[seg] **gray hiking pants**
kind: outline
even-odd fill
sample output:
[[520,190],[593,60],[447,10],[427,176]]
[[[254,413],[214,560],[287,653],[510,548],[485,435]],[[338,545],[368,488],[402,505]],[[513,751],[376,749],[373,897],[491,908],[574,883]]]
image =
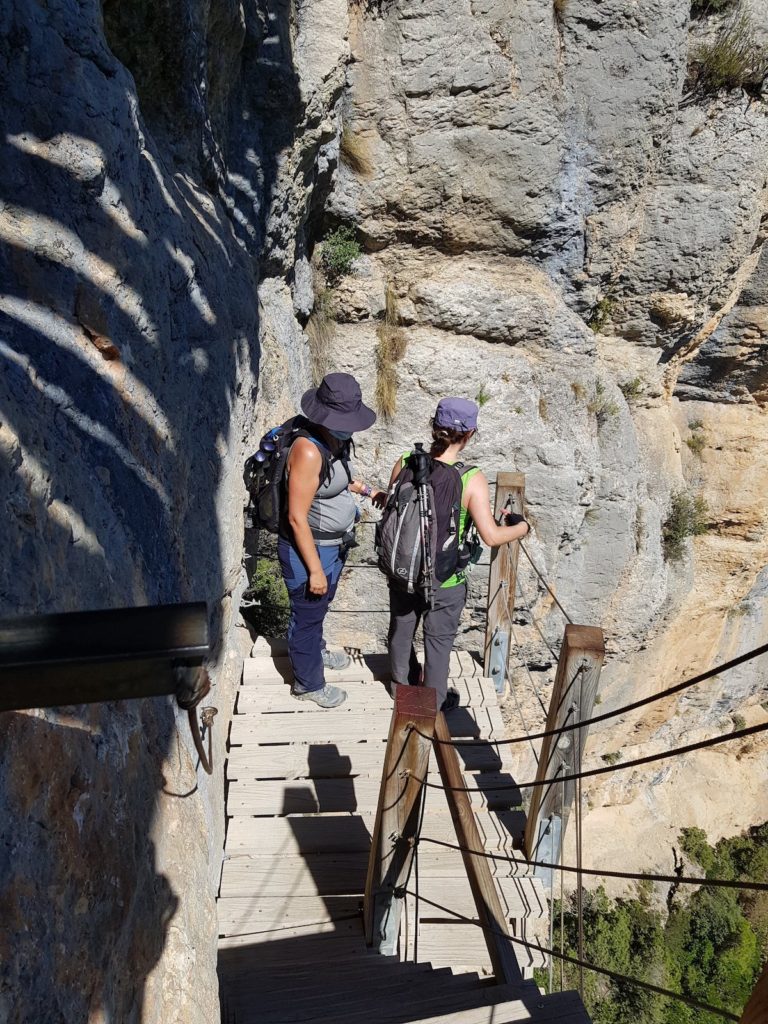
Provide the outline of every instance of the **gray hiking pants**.
[[415,685],[419,682],[420,667],[413,646],[413,638],[419,622],[423,619],[424,647],[425,651],[424,684],[437,690],[436,698],[438,711],[447,695],[450,656],[467,596],[467,584],[436,590],[433,607],[429,609],[421,595],[412,595],[390,588],[390,622],[388,639],[392,678],[393,682]]

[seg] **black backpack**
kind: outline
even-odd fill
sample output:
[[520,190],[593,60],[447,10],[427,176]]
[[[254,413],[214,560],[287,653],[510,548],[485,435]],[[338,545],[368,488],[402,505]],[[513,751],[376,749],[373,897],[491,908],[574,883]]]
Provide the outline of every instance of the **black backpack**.
[[[252,528],[263,529],[275,534],[287,534],[285,518],[286,492],[285,470],[289,452],[295,440],[300,437],[315,439],[308,422],[303,416],[296,416],[269,430],[261,439],[259,449],[246,460],[244,467],[244,480],[250,499],[248,510],[249,524]],[[330,458],[324,446],[318,448],[322,458],[321,481],[327,479],[330,473]]]
[[[390,491],[385,509],[376,531],[376,545],[379,567],[395,587],[410,593],[420,593],[429,601],[435,588],[467,565],[469,558],[463,549],[459,528],[463,488],[462,475],[470,469],[459,462],[452,466],[434,459],[419,450],[409,455]],[[426,471],[421,474],[421,484],[417,482],[419,457],[427,460]],[[422,519],[426,523],[422,538]]]

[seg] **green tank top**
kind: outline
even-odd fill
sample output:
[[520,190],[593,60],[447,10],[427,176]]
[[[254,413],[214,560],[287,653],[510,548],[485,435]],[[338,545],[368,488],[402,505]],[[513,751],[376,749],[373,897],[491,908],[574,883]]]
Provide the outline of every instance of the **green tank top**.
[[[458,536],[459,534],[459,547],[464,543],[471,524],[471,518],[467,509],[463,503],[463,499],[469,480],[480,471],[479,467],[471,467],[461,474],[462,491],[462,504],[460,508]],[[451,576],[441,584],[441,589],[457,586],[466,583],[466,570],[461,570]],[[404,452],[401,458],[401,470],[406,459],[412,452]],[[455,465],[455,463],[445,463],[449,465]]]

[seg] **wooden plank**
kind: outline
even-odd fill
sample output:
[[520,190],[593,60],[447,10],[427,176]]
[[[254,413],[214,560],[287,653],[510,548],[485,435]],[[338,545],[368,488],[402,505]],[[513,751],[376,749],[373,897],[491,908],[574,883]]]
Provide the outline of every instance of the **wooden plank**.
[[[291,744],[250,747],[235,746],[229,751],[227,763],[227,778],[231,780],[247,778],[254,779],[270,779],[327,778],[372,775],[380,775],[384,757],[385,743],[383,739],[347,745],[342,753],[331,744]],[[508,748],[502,747],[496,748],[490,743],[479,743],[475,745],[460,748],[459,753],[465,770],[484,771],[501,771],[508,763],[506,759],[501,760]]]
[[380,785],[365,887],[364,920],[367,944],[390,954],[395,952],[399,930],[402,899],[394,894],[402,887],[408,875],[414,852],[414,841],[418,834],[423,779],[427,774],[436,713],[436,692],[432,688],[397,685]]
[[[364,655],[347,649],[353,663],[343,670],[329,670],[327,680],[333,682],[349,679],[389,681],[391,677],[389,666],[389,658],[387,654],[374,654]],[[272,656],[260,654],[245,661],[243,669],[243,683],[248,686],[262,678],[292,680],[292,673],[288,658],[283,655]],[[449,663],[449,678],[482,675],[482,664],[471,652],[461,651],[452,651]]]
[[[436,966],[440,965],[488,970],[491,966],[486,944],[481,931],[476,925],[468,924],[424,921],[423,917],[419,924],[417,953],[420,962],[428,962]],[[548,957],[535,950],[529,950],[525,947],[515,945],[515,956],[521,969],[543,968],[548,965]]]
[[435,754],[446,797],[472,891],[496,979],[499,983],[522,984],[522,976],[509,941],[507,927],[495,885],[486,859],[468,852],[481,849],[481,842],[468,794],[462,791],[466,784],[455,749],[450,742],[451,736],[444,714],[438,713],[435,726]]
[[741,1017],[740,1024],[764,1024],[768,1019],[768,963],[764,969],[748,1002]]
[[245,897],[220,897],[217,904],[220,935],[250,935],[254,943],[268,942],[274,939],[282,941],[292,929],[310,929],[306,934],[313,934],[311,929],[315,929],[318,935],[336,930],[351,931],[362,936],[361,895],[336,896],[272,897],[266,895],[256,898],[250,895]]
[[[604,637],[601,628],[568,624],[565,629],[545,730],[550,731],[561,728],[566,722],[581,721],[591,717],[605,653]],[[524,842],[524,847],[529,859],[542,859],[538,855],[543,826],[551,815],[558,814],[561,819],[561,828],[564,832],[569,810],[574,798],[576,783],[572,781],[562,784],[554,783],[532,789]],[[567,775],[580,769],[589,728],[582,728],[554,737],[545,737],[542,742],[536,777],[537,784],[556,777],[560,771]]]
[[[235,714],[286,713],[324,713],[324,709],[310,701],[299,701],[291,695],[289,686],[284,681],[273,681],[269,683],[239,688]],[[344,706],[346,710],[392,712],[393,703],[388,686],[377,682],[356,682],[346,686],[347,700]],[[458,693],[461,706],[474,708],[489,705],[497,709],[496,697],[474,682],[481,676],[468,679],[460,678],[453,679],[450,684]]]
[[[343,706],[326,712],[321,724],[315,715],[299,714],[274,714],[259,716],[237,715],[233,718],[230,733],[230,745],[275,743],[345,743],[351,741],[363,741],[387,734],[391,712],[379,711],[364,712],[357,710],[345,710]],[[505,732],[499,709],[484,707],[471,709],[458,708],[448,714],[448,729],[453,738],[503,738]]]
[[[483,654],[484,676],[490,676],[491,645],[497,628],[508,635],[508,651],[511,638],[510,624],[513,619],[516,593],[516,581],[519,550],[519,541],[491,549],[487,611],[487,622]],[[504,510],[524,515],[525,475],[518,473],[501,473],[497,475],[494,509],[494,515],[498,520]]]
[[[367,814],[311,814],[277,818],[233,817],[229,819],[226,843],[227,852],[234,855],[239,851],[246,851],[252,856],[292,855],[315,852],[342,852],[369,849],[375,808],[370,808]],[[480,809],[475,812],[475,818],[485,851],[498,852],[517,858],[509,872],[519,874],[528,871],[527,861],[513,850],[513,838],[521,834],[525,818],[523,812],[510,810],[492,811]],[[428,842],[429,838],[452,844],[456,843],[455,830],[443,797],[442,807],[428,802],[422,833],[421,857],[433,849],[439,852],[442,848]]]
[[[254,816],[350,812],[372,810],[376,805],[379,786],[375,778],[368,776],[342,778],[281,780],[255,780],[247,779],[233,780],[229,785],[227,807],[230,814],[249,814]],[[466,784],[478,790],[465,795],[469,804],[475,807],[505,808],[519,805],[522,797],[507,773],[469,773]],[[402,791],[407,791],[407,780],[399,780]]]

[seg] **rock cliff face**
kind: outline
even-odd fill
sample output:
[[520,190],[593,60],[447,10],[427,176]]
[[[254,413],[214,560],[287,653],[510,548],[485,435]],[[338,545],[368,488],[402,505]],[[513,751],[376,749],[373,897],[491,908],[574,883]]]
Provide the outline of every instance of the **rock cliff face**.
[[256,428],[255,400],[290,406],[306,383],[304,348],[290,292],[315,206],[321,209],[336,132],[332,111],[342,88],[346,7],[324,0],[297,12],[289,3],[180,0],[40,4],[14,0],[0,11],[3,188],[0,200],[0,493],[2,504],[0,615],[192,600],[208,600],[215,648],[212,660],[216,774],[210,779],[198,769],[185,720],[165,700],[0,716],[0,814],[4,822],[0,854],[0,1020],[7,1022],[177,1022],[207,1024],[218,1018],[215,903],[223,834],[223,744],[246,634],[236,623],[242,585],[242,461]]
[[[688,0],[635,4],[617,0],[533,0],[524,4],[402,0],[355,10],[340,167],[328,208],[338,219],[356,224],[368,253],[335,294],[336,344],[333,361],[358,374],[372,393],[381,374],[378,346],[387,290],[407,353],[397,365],[397,412],[359,441],[364,468],[384,482],[401,450],[428,434],[428,418],[441,394],[464,394],[482,401],[480,432],[466,457],[489,470],[514,469],[526,473],[528,509],[536,532],[528,546],[574,620],[604,626],[610,655],[601,690],[605,711],[758,643],[765,635],[762,571],[768,550],[763,492],[766,475],[764,256],[768,122],[761,97],[738,89],[707,96],[693,87],[687,67],[700,39],[714,37],[728,18],[691,22]],[[763,745],[689,758],[670,771],[627,773],[588,788],[592,819],[584,825],[596,858],[616,866],[632,845],[669,867],[671,841],[684,824],[700,824],[717,836],[766,817],[768,804],[753,780],[767,764]],[[619,749],[628,757],[733,727],[732,713],[757,721],[766,687],[756,663],[638,721],[607,727],[592,739],[590,764]],[[547,701],[563,619],[523,560],[513,656],[515,689],[509,720],[538,727]],[[702,496],[708,505],[706,531],[677,563],[664,557],[663,530],[678,491]],[[370,586],[376,571],[352,572],[341,602],[378,612],[370,617],[337,616],[339,638],[361,644],[361,620],[380,641],[385,628],[385,594]],[[487,585],[482,570],[475,574],[464,642],[476,647]],[[695,781],[711,777],[726,764],[743,799],[735,807],[730,783],[715,794]],[[759,38],[766,6],[754,2],[747,13]],[[676,796],[687,779],[689,802]]]
[[[319,363],[356,372],[373,398],[382,326],[398,330],[407,351],[395,366],[397,411],[359,440],[359,463],[383,482],[402,449],[423,436],[437,398],[455,392],[482,401],[481,433],[468,455],[490,472],[512,468],[526,473],[532,552],[575,619],[604,626],[610,647],[602,694],[607,709],[755,643],[766,634],[766,268],[764,237],[768,124],[759,89],[696,93],[687,75],[690,48],[719,30],[717,18],[691,25],[688,0],[306,0],[12,1],[0,10],[3,182],[0,204],[0,494],[3,500],[0,614],[204,598],[213,613],[217,764],[245,637],[235,624],[242,577],[242,458],[263,427],[288,414]],[[223,828],[221,773],[201,779],[184,725],[165,701],[1,716],[0,1021],[209,1023],[217,1017],[214,904]],[[606,865],[626,856],[627,836],[660,850],[679,825],[704,824],[714,836],[768,816],[753,779],[767,763],[757,744],[590,788],[586,832]],[[736,712],[752,722],[766,696],[749,666],[673,705],[595,736],[593,751],[661,748],[682,737],[721,730]],[[538,724],[563,623],[551,601],[526,569],[516,623],[514,727]],[[707,498],[709,528],[676,563],[664,560],[662,528],[680,488]],[[320,296],[317,241],[339,221],[354,225],[365,251],[349,276]],[[384,608],[376,570],[361,569],[346,581],[339,607]],[[381,640],[385,616],[334,616],[337,635],[361,647]],[[476,574],[463,642],[476,646],[485,582]],[[743,797],[710,784],[726,768]],[[320,334],[304,329],[312,311],[332,320]],[[750,0],[757,33],[768,12],[765,0]],[[681,803],[676,772],[698,782]]]

